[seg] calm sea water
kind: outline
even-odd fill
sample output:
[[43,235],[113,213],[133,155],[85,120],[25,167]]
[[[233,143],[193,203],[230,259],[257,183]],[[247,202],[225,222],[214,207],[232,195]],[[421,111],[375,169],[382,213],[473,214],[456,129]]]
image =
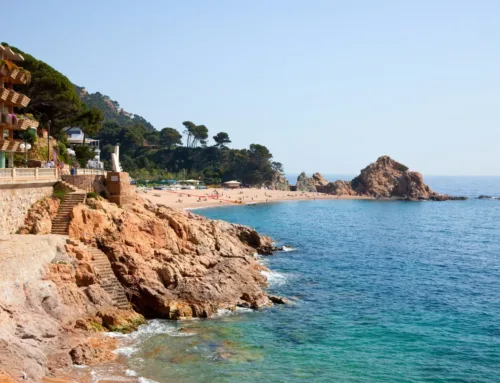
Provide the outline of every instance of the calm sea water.
[[[217,319],[180,322],[154,321],[140,330],[122,351],[130,355],[130,366],[138,375],[162,382],[500,382],[500,201],[471,199],[467,201],[434,202],[318,201],[291,202],[247,207],[229,207],[197,211],[205,216],[249,225],[275,238],[277,242],[293,246],[297,251],[280,253],[263,260],[273,271],[270,275],[271,291],[291,298],[293,304],[255,312],[222,313]],[[429,177],[427,181],[436,191],[475,196],[481,194],[500,195],[500,178],[481,178]]]

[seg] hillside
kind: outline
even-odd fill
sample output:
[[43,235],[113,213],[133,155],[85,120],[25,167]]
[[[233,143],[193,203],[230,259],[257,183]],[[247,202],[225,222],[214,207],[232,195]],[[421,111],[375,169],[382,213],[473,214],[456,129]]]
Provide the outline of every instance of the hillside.
[[76,91],[80,98],[88,108],[94,107],[102,111],[104,116],[104,121],[115,122],[121,125],[141,124],[149,131],[154,131],[155,129],[153,125],[140,115],[130,113],[121,108],[118,102],[105,95],[101,94],[100,92],[90,93],[83,87],[76,85],[74,85]]

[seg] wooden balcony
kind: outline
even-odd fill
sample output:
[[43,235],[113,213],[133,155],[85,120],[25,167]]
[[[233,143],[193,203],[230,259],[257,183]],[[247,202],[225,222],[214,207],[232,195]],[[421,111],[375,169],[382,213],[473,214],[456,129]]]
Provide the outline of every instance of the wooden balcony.
[[6,102],[10,94],[10,90],[6,88],[0,88],[0,102]]
[[31,73],[25,69],[18,67],[14,67],[13,65],[9,65],[3,61],[3,64],[0,64],[0,77],[4,77],[4,82],[12,84],[28,84],[31,80]]
[[25,95],[21,95],[21,97],[18,101],[18,103],[20,106],[21,107],[27,107],[29,103],[32,100]]
[[14,152],[18,151],[19,147],[19,145],[23,142],[20,140],[10,140],[0,139],[0,151],[9,152]]
[[38,128],[39,124],[39,122],[37,121],[25,118],[19,118],[17,124],[13,126],[13,129],[16,130],[25,130],[29,128]]

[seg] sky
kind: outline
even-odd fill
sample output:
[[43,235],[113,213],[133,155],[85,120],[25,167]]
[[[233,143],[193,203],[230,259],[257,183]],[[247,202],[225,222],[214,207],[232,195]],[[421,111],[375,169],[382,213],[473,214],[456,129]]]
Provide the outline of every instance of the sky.
[[[143,116],[157,128],[172,127],[182,131],[182,122],[188,120],[207,126],[211,136],[223,130],[229,134],[234,148],[248,147],[252,142],[266,145],[288,173],[311,172],[354,174],[382,155],[388,155],[425,175],[500,175],[500,2],[495,0],[418,0],[409,1],[355,0],[351,1],[319,0],[196,0],[171,1],[89,0],[82,2],[46,0],[21,1],[10,17],[3,17],[0,39],[46,62],[92,93],[98,91],[118,101],[125,110]],[[16,10],[22,9],[22,18],[15,16]]]

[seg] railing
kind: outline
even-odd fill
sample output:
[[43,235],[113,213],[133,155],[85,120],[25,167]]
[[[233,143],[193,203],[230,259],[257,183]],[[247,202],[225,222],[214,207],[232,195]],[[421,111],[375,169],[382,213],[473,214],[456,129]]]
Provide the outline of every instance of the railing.
[[53,168],[4,168],[0,170],[0,181],[14,181],[18,180],[22,181],[31,180],[57,180],[58,176],[57,169]]
[[81,168],[77,168],[76,171],[75,175],[106,175],[107,173],[107,171],[100,169],[93,169]]

